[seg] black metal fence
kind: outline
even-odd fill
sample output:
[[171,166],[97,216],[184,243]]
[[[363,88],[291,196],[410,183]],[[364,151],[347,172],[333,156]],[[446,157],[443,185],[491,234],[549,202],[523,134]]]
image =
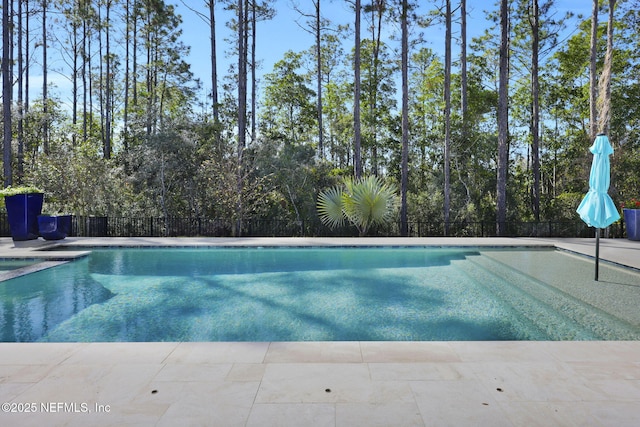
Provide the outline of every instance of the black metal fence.
[[[353,226],[331,231],[316,219],[297,221],[271,220],[244,220],[239,223],[231,220],[207,218],[159,217],[115,217],[73,216],[72,235],[76,236],[91,237],[226,237],[234,236],[255,237],[306,237],[357,236],[358,232]],[[594,237],[594,230],[581,221],[505,222],[505,236],[514,237]],[[449,222],[447,237],[496,237],[497,229],[495,222],[482,221],[478,222]],[[408,235],[412,237],[445,237],[445,224],[441,222],[414,221],[409,223]],[[394,223],[384,227],[379,227],[370,231],[369,236],[401,236],[400,223]],[[624,225],[620,222],[612,225],[604,233],[610,237],[623,237]],[[0,235],[4,237],[11,236],[6,215],[2,214],[0,218]]]

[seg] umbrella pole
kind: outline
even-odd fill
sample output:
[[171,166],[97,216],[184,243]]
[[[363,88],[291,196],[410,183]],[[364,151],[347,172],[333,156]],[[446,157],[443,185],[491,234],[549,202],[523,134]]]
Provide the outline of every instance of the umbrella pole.
[[595,281],[598,281],[599,271],[599,251],[600,229],[596,227],[596,241],[595,262]]

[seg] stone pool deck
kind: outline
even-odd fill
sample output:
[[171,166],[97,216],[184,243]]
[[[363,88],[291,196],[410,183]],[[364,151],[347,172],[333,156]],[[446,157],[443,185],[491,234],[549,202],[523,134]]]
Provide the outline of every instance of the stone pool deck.
[[[640,341],[566,342],[385,342],[209,343],[0,343],[0,426],[15,426],[293,426],[640,426]],[[129,239],[75,238],[62,242],[69,245],[153,245],[260,245],[357,245],[552,246],[593,256],[595,239],[150,239]],[[640,243],[617,239],[601,239],[600,258],[640,270]],[[49,244],[42,241],[14,245],[10,239],[0,239],[0,258],[35,258],[52,256],[36,249]],[[59,256],[83,256],[81,251]]]

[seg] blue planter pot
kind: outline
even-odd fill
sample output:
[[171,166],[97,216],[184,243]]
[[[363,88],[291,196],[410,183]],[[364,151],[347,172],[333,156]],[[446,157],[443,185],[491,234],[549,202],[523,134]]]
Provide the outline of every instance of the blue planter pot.
[[640,240],[640,209],[625,209],[623,211],[627,237],[630,240]]
[[71,215],[56,216],[40,215],[38,218],[38,226],[40,235],[46,240],[59,240],[63,239],[69,235],[71,231]]
[[11,234],[14,241],[20,241],[37,239],[39,237],[38,226],[38,217],[42,210],[44,195],[43,193],[31,193],[27,194],[19,194],[5,197],[5,202]]

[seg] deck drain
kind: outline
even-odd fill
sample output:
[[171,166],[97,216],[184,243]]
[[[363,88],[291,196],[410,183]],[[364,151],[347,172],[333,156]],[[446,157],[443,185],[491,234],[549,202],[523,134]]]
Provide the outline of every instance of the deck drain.
[[503,392],[503,390],[504,389],[500,388],[495,389],[499,392]]
[[158,392],[159,391],[155,389],[151,391],[151,394],[157,394]]
[[332,390],[330,388],[326,388],[328,389],[325,389],[326,394],[327,393],[331,393]]

